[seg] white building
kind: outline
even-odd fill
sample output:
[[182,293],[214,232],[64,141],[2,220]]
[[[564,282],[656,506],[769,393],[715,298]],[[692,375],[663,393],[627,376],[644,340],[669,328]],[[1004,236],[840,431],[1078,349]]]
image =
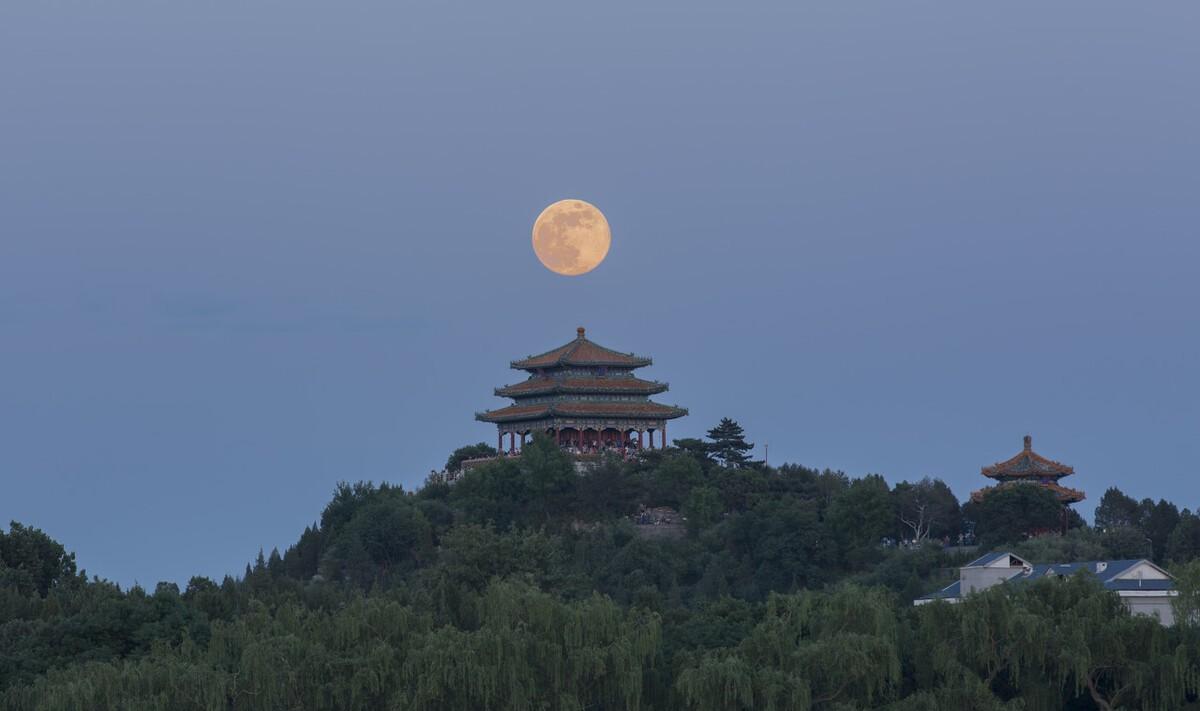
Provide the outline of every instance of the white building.
[[1136,614],[1154,615],[1163,625],[1173,625],[1174,617],[1171,601],[1177,594],[1172,576],[1147,559],[1102,561],[1034,565],[1011,553],[1000,552],[985,555],[960,568],[960,579],[941,590],[914,600],[914,605],[920,605],[939,600],[955,603],[960,602],[965,595],[1003,583],[1038,579],[1052,576],[1067,578],[1081,571],[1096,577],[1106,589],[1116,592],[1130,611]]

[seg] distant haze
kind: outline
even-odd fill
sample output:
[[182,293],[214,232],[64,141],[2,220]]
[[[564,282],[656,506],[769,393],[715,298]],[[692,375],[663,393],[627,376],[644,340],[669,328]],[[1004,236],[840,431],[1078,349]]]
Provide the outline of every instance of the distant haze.
[[[771,461],[883,474],[890,481],[941,476],[961,499],[984,483],[979,468],[1018,452],[1027,432],[1040,453],[1075,466],[1088,519],[1105,487],[1200,507],[1200,180],[1200,3],[713,3],[126,3],[3,2],[0,16],[0,517],[38,526],[76,552],[81,567],[124,584],[239,572],[260,548],[285,547],[316,519],[338,480],[389,480],[414,488],[458,446],[495,437],[472,413],[501,405],[491,388],[519,379],[507,362],[569,341],[581,324],[596,343],[654,357],[646,375],[671,383],[659,400],[691,409],[671,426],[672,437],[700,436],[723,415],[738,420]],[[567,279],[547,272],[530,251],[530,228],[540,209],[565,196],[601,206],[612,228],[612,251],[594,273]]]

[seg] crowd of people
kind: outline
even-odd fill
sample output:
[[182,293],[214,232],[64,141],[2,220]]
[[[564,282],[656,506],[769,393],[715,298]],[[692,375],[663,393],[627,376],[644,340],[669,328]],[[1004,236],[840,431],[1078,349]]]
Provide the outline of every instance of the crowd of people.
[[943,547],[955,546],[959,547],[972,546],[976,545],[976,537],[972,530],[958,533],[956,539],[948,535],[938,538],[928,538],[920,540],[913,538],[903,538],[899,539],[886,536],[881,539],[880,545],[885,548],[897,548],[901,549],[920,548],[925,542],[932,541],[938,543]]

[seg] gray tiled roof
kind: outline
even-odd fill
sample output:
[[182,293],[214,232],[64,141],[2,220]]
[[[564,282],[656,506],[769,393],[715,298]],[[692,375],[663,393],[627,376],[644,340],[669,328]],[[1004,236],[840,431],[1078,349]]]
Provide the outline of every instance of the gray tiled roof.
[[1003,557],[1011,555],[1007,552],[992,552],[984,555],[967,564],[963,567],[980,567],[985,566]]
[[[1079,572],[1084,572],[1097,578],[1106,589],[1117,591],[1145,590],[1150,591],[1168,591],[1174,589],[1174,580],[1118,580],[1117,577],[1139,564],[1148,561],[1144,559],[1125,559],[1108,561],[1091,561],[1034,565],[1027,575],[1019,573],[1003,582],[1017,585],[1052,576],[1069,577]],[[934,600],[960,597],[961,588],[960,581],[956,581],[950,585],[938,591],[922,596],[919,600]],[[983,567],[1011,554],[1007,552],[995,552],[982,556],[963,567]]]
[[933,592],[917,598],[923,600],[932,600],[952,598],[956,598],[960,596],[961,581],[956,581],[941,590]]

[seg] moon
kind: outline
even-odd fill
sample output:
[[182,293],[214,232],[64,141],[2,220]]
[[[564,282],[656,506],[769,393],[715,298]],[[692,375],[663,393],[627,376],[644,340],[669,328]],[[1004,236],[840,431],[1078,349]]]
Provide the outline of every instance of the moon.
[[573,276],[582,275],[594,269],[605,259],[611,244],[611,233],[609,225],[603,213],[592,204],[579,199],[564,199],[549,205],[538,216],[532,229],[532,243],[535,254],[544,266],[551,271],[562,275]]

